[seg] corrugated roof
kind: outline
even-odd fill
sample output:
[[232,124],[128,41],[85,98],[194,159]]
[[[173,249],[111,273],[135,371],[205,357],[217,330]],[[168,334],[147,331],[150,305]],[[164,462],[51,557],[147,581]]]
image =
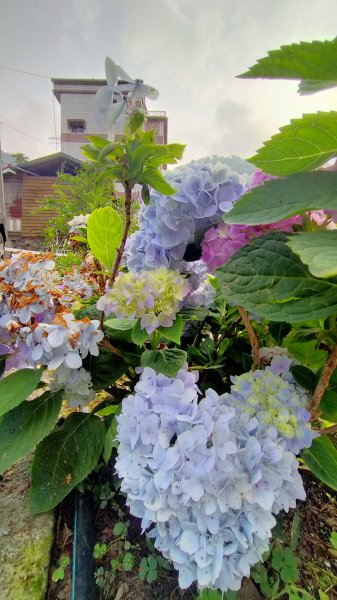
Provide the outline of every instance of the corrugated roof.
[[[31,160],[21,164],[15,165],[12,167],[13,171],[7,171],[12,173],[16,166],[19,172],[26,171],[35,174],[50,176],[54,175],[61,170],[63,162],[64,172],[69,173],[74,173],[78,167],[84,162],[81,160],[73,157],[63,152],[58,152]],[[3,174],[6,175],[6,170]]]

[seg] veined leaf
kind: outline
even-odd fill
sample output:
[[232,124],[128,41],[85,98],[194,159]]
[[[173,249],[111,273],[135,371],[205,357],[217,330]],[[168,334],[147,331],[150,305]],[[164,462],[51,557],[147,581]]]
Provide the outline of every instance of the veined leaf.
[[145,115],[143,111],[138,109],[139,110],[135,110],[130,119],[128,124],[130,132],[133,133],[137,131],[143,124],[145,119]]
[[311,95],[320,91],[324,91],[332,88],[337,85],[337,81],[309,80],[304,80],[299,83],[297,92],[301,95]]
[[300,362],[300,364],[311,369],[317,369],[322,367],[325,363],[328,357],[328,352],[324,350],[318,348],[318,340],[309,340],[298,342],[286,338],[283,343],[293,357]]
[[[118,447],[118,442],[116,438],[117,436],[117,425],[118,425],[117,421],[116,416],[114,417],[111,424],[106,432],[104,444],[103,457],[106,464],[109,461],[112,453],[112,449]],[[121,405],[116,408],[115,415],[120,414],[121,409]]]
[[268,181],[245,194],[235,202],[232,209],[223,216],[225,222],[230,223],[253,225],[273,223],[308,211],[325,209],[337,210],[337,173],[331,172],[315,172],[294,174],[282,179]]
[[36,389],[40,381],[43,370],[41,369],[36,370],[34,369],[21,369],[7,376],[0,380],[0,417],[20,404]]
[[175,143],[171,143],[166,145],[169,154],[174,158],[181,159],[183,155],[186,145]]
[[149,167],[144,170],[141,178],[140,183],[150,185],[154,189],[160,193],[164,195],[168,195],[175,194],[176,190],[167,182],[159,170],[153,167]]
[[77,413],[71,413],[61,427],[49,435],[38,445],[34,457],[32,469],[32,484],[30,500],[30,509],[33,514],[51,510],[79,483],[93,470],[99,459],[105,439],[106,430],[103,422],[97,417],[91,414]]
[[313,170],[337,155],[337,111],[321,112],[313,114],[305,114],[299,119],[293,119],[290,124],[280,128],[280,133],[276,134],[259,149],[256,155],[248,160],[262,170],[273,175],[283,176],[302,171]]
[[99,356],[96,357],[89,354],[84,360],[83,363],[84,368],[91,373],[92,381],[94,390],[99,390],[106,389],[121,377],[128,369],[127,363],[121,357],[114,354],[107,349],[103,347],[100,349]]
[[216,271],[217,278],[223,285],[223,293],[226,300],[231,304],[238,304],[255,314],[274,321],[286,321],[291,323],[312,320],[313,315],[317,318],[324,318],[337,311],[337,284],[329,281],[323,281],[313,277],[297,255],[293,253],[287,245],[287,236],[279,232],[256,238],[233,255],[230,260]]
[[158,330],[161,335],[167,339],[172,341],[176,343],[176,344],[180,344],[180,342],[184,327],[184,322],[181,316],[177,314],[175,321],[171,327],[159,327]]
[[327,82],[334,81],[337,86],[337,38],[330,41],[324,41],[302,42],[283,46],[279,49],[268,52],[268,56],[258,60],[256,64],[249,68],[249,70],[238,77],[243,78],[261,78],[294,79],[313,80]]
[[96,148],[100,150],[102,149],[110,143],[107,139],[97,135],[89,135],[91,136],[87,136],[87,137],[89,140],[95,147]]
[[294,378],[296,383],[308,391],[313,392],[317,384],[315,373],[309,368],[302,365],[293,365],[290,370]]
[[132,331],[132,340],[136,345],[141,346],[142,346],[149,337],[149,335],[146,330],[141,327],[141,319],[138,319],[135,324]]
[[61,409],[63,390],[56,392],[48,391],[38,398],[31,401],[25,401],[15,408],[3,416],[0,420],[0,474],[4,471],[33,448],[49,433],[56,423]]
[[324,394],[322,399],[319,405],[320,417],[323,419],[333,423],[337,423],[337,392],[336,388],[332,388],[327,390]]
[[109,328],[121,331],[132,330],[134,326],[136,321],[131,319],[123,318],[112,318],[104,321],[105,326],[109,327]]
[[156,373],[161,373],[169,377],[174,377],[177,373],[184,365],[187,359],[187,355],[185,351],[175,348],[162,350],[146,351],[141,355],[141,367],[150,367],[156,371]]
[[326,435],[321,436],[321,437],[314,439],[310,448],[302,451],[302,458],[310,469],[320,480],[333,489],[337,491],[337,451],[334,445]]
[[96,161],[98,160],[99,152],[100,154],[100,149],[90,144],[86,144],[82,146],[81,147],[82,154],[91,160]]
[[337,231],[322,230],[310,233],[302,232],[290,237],[287,243],[294,253],[298,254],[304,264],[308,265],[309,270],[314,276],[324,278],[333,277],[337,275]]
[[116,251],[121,241],[123,228],[122,221],[118,213],[112,207],[106,206],[106,207],[97,209],[92,212],[88,220],[87,227],[87,233],[88,243],[92,252],[99,261],[109,270],[112,268]]

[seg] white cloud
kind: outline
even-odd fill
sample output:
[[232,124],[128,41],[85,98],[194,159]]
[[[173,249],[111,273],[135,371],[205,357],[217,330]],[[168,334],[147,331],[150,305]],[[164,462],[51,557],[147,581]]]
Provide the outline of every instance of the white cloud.
[[[37,0],[33,3],[17,0],[3,5],[0,26],[0,55],[2,64],[57,77],[102,77],[104,72],[104,57],[109,54],[133,76],[142,78],[160,91],[159,101],[148,104],[152,110],[168,110],[170,139],[187,144],[185,160],[208,154],[234,152],[246,156],[253,153],[280,126],[305,112],[330,109],[336,106],[337,92],[333,91],[306,98],[297,97],[295,83],[235,79],[236,75],[246,69],[269,50],[302,39],[333,39],[337,30],[336,0],[254,0],[212,0],[207,3],[203,0],[61,0]],[[0,70],[0,104],[0,112],[23,129],[46,142],[54,129],[50,82]],[[27,139],[6,129],[3,135],[6,149],[22,150],[31,155],[44,154],[48,147],[34,143],[27,149]]]

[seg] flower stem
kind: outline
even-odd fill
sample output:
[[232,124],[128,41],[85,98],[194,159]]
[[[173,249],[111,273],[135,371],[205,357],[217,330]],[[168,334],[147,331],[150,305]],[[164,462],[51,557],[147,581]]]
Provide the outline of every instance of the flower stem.
[[335,424],[335,425],[320,429],[318,429],[318,430],[321,435],[331,435],[336,433],[337,431],[337,424]]
[[[132,189],[126,181],[124,186],[125,194],[125,220],[123,232],[121,242],[118,249],[109,282],[110,287],[112,288],[116,279],[124,251],[126,242],[128,235],[131,223],[131,217]],[[100,328],[104,333],[104,311],[101,311],[100,318]]]
[[250,320],[247,312],[242,306],[238,306],[238,311],[240,315],[242,321],[246,329],[251,347],[252,348],[253,362],[252,369],[255,370],[257,369],[260,363],[259,346],[258,339]]
[[320,377],[314,392],[309,406],[309,410],[312,414],[312,418],[315,418],[319,416],[319,405],[322,398],[329,385],[330,379],[333,373],[337,366],[337,343],[333,348],[324,366]]
[[128,182],[125,182],[124,188],[125,190],[125,220],[123,233],[120,245],[118,249],[113,267],[111,276],[109,282],[110,287],[113,287],[118,271],[122,258],[131,223],[131,218],[132,188],[130,187]]

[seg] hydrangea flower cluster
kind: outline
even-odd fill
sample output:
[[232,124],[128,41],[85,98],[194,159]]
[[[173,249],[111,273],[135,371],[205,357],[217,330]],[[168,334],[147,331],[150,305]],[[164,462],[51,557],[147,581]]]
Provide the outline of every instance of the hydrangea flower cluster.
[[262,226],[257,227],[253,226],[235,225],[221,223],[216,226],[211,228],[206,232],[202,242],[202,258],[211,272],[213,272],[219,267],[227,262],[231,256],[252,239],[266,232]]
[[[86,404],[93,396],[90,374],[83,369],[82,361],[89,353],[95,356],[99,353],[98,344],[105,335],[99,330],[99,321],[87,319],[76,320],[68,307],[75,298],[91,295],[92,291],[88,285],[80,286],[80,290],[74,289],[71,280],[66,277],[62,280],[56,272],[52,255],[38,256],[31,253],[23,253],[9,260],[5,260],[0,266],[0,353],[9,355],[6,364],[6,369],[38,366],[43,365],[53,372],[53,387],[65,388],[69,396],[76,391],[76,397]],[[79,275],[75,281],[80,284],[83,278]]]
[[83,231],[82,230],[87,228],[87,224],[90,214],[82,215],[81,213],[80,215],[76,215],[74,218],[69,221],[68,222],[69,227],[69,231],[71,235],[82,235]]
[[183,260],[180,264],[180,270],[188,276],[189,291],[183,301],[183,307],[190,308],[209,308],[212,304],[216,294],[216,290],[209,282],[207,266],[203,260],[188,262]]
[[185,166],[167,173],[166,178],[177,192],[168,198],[152,190],[150,204],[142,207],[140,214],[140,229],[130,237],[126,248],[127,264],[130,270],[152,269],[161,266],[176,268],[183,258],[187,245],[194,240],[198,242],[208,227],[212,224],[221,220],[221,216],[231,208],[234,201],[238,199],[244,191],[245,177],[234,172],[223,162],[217,156],[215,162],[208,158],[193,162]]
[[311,429],[310,422],[310,413],[306,408],[309,403],[309,397],[305,390],[297,385],[289,369],[293,363],[286,353],[273,354],[270,366],[266,366],[265,370],[259,370],[232,377],[231,396],[237,406],[244,410],[252,416],[257,417],[260,423],[274,426],[286,442],[286,448],[296,455],[304,448],[310,447],[314,438],[320,435]]
[[[252,565],[259,561],[267,548],[275,520],[274,515],[283,509],[287,511],[296,504],[296,499],[305,499],[305,494],[295,455],[287,449],[288,440],[279,428],[259,420],[258,416],[249,414],[237,401],[238,392],[220,396],[210,388],[198,403],[197,372],[188,373],[186,366],[174,378],[158,375],[150,368],[145,368],[133,394],[124,399],[118,422],[117,434],[119,445],[116,469],[122,480],[121,488],[127,495],[127,503],[132,514],[142,519],[142,530],[154,525],[149,535],[154,538],[155,545],[179,572],[179,586],[184,589],[196,580],[199,587],[239,590],[243,576],[248,576]],[[246,381],[248,387],[255,383],[254,374],[250,373]],[[270,372],[276,383],[277,376]]]
[[141,319],[141,327],[150,334],[159,327],[171,327],[182,302],[189,290],[188,281],[177,272],[169,270],[165,267],[139,273],[131,272],[119,274],[112,289],[99,299],[97,308],[108,313],[113,312],[120,318]]
[[28,348],[27,357],[28,363],[33,366],[42,365],[47,366],[48,370],[53,371],[62,365],[71,369],[79,369],[82,365],[82,361],[89,353],[94,356],[98,356],[99,352],[98,343],[102,340],[104,336],[103,332],[99,330],[99,321],[87,319],[75,320],[73,313],[64,313],[64,314],[56,316],[51,324],[44,323],[34,324],[25,328],[25,341]]
[[[227,262],[232,255],[254,238],[276,229],[281,231],[292,232],[293,226],[302,224],[302,220],[301,216],[297,216],[267,225],[252,226],[221,223],[215,227],[210,228],[206,233],[202,241],[202,258],[205,262],[209,270],[213,272],[219,267]],[[247,188],[247,192],[269,180],[278,178],[257,170],[254,174]]]

